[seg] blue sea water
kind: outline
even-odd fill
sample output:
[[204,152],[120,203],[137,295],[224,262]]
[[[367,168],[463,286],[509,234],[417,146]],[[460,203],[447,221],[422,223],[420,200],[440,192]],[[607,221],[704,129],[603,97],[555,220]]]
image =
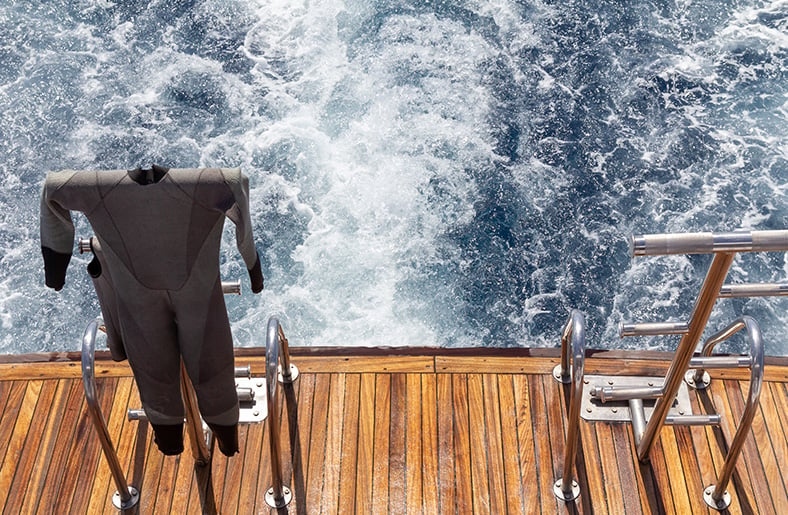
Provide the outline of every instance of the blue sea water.
[[[254,228],[266,278],[266,291],[227,300],[238,346],[260,345],[267,317],[279,316],[293,345],[555,346],[570,308],[586,313],[590,348],[673,349],[676,338],[618,339],[620,321],[686,320],[708,265],[705,255],[630,259],[627,238],[634,233],[788,229],[788,1],[776,1],[573,1],[283,0],[37,1],[1,3],[0,9],[0,353],[77,349],[83,327],[99,310],[81,256],[74,256],[65,287],[59,294],[44,288],[38,237],[39,192],[46,172],[61,169],[117,169],[158,164],[171,167],[238,166],[250,177]],[[743,313],[761,322],[769,354],[788,355],[788,301],[776,298],[720,301],[709,327],[714,331]],[[741,255],[734,264],[731,281],[786,281],[788,262],[784,253]],[[223,277],[247,280],[228,222],[222,249]],[[85,218],[75,218],[80,236],[91,234]]]

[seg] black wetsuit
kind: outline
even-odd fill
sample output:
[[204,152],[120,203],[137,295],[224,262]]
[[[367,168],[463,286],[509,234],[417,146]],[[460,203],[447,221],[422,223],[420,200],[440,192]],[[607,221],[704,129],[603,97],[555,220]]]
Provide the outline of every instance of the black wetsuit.
[[233,345],[219,274],[219,250],[225,216],[235,222],[237,245],[252,279],[252,291],[259,292],[263,286],[260,263],[253,241],[248,198],[248,180],[238,169],[170,169],[155,167],[149,170],[67,171],[47,174],[41,205],[41,241],[47,285],[59,291],[63,285],[74,242],[74,229],[69,210],[79,210],[86,215],[95,233],[95,259],[89,267],[100,301],[114,359],[128,357],[148,419],[153,426],[160,449],[168,455],[182,451],[183,406],[180,391],[180,362],[182,358],[195,389],[202,417],[215,431],[222,451],[232,455],[237,449],[238,400],[235,389]]

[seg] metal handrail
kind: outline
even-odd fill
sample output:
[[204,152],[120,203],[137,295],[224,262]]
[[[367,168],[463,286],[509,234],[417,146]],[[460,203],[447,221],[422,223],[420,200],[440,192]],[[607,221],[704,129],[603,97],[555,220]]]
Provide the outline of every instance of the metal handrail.
[[118,489],[113,496],[113,505],[120,510],[126,510],[136,505],[139,500],[139,492],[136,487],[128,485],[122,470],[108,431],[106,423],[98,403],[97,390],[95,380],[95,341],[97,332],[104,322],[98,318],[89,323],[83,335],[81,352],[82,370],[82,377],[89,414],[97,431],[103,452],[108,462],[111,473]]
[[651,416],[646,426],[638,447],[638,458],[642,461],[646,459],[655,440],[665,422],[670,407],[677,394],[694,352],[695,347],[700,339],[708,321],[722,285],[735,256],[735,252],[720,252],[715,254],[694,307],[687,332],[683,334],[680,342],[663,384],[663,396],[658,398]]
[[751,371],[750,386],[744,411],[734,437],[724,461],[723,467],[716,484],[708,486],[704,492],[704,499],[711,508],[722,511],[731,504],[731,498],[726,489],[735,467],[739,455],[742,449],[756,413],[763,381],[764,363],[764,347],[760,329],[758,324],[751,316],[743,316],[708,340],[704,345],[702,355],[709,357],[715,345],[725,340],[742,329],[746,329],[750,343]]
[[292,493],[288,487],[283,484],[283,475],[280,457],[279,413],[276,408],[279,403],[279,377],[283,383],[289,383],[295,380],[298,374],[297,368],[290,363],[288,342],[278,321],[275,317],[271,317],[268,322],[266,337],[266,391],[269,428],[269,439],[272,473],[272,486],[266,491],[265,498],[268,505],[273,508],[281,508],[287,506],[292,499]]
[[639,256],[681,254],[726,253],[735,252],[788,251],[788,230],[768,230],[754,231],[743,230],[734,232],[720,233],[705,232],[678,234],[659,234],[637,235],[632,236],[630,240],[630,248],[632,256]]
[[[575,500],[580,494],[580,489],[577,481],[573,480],[573,471],[578,444],[580,415],[583,386],[585,343],[585,323],[583,315],[579,310],[572,310],[562,333],[561,346],[561,363],[555,367],[553,374],[556,379],[564,384],[572,384],[568,410],[566,445],[564,451],[564,464],[562,477],[556,481],[553,488],[554,494],[558,499],[568,502]],[[570,372],[569,365],[570,353],[568,349],[570,342],[572,367]]]

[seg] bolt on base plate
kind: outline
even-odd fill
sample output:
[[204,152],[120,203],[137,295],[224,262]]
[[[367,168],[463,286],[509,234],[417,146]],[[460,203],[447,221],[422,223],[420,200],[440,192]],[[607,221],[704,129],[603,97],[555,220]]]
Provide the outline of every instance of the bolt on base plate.
[[117,491],[113,494],[112,501],[113,506],[117,509],[122,511],[134,507],[138,502],[140,497],[139,492],[134,486],[128,485],[128,491],[131,497],[126,503],[122,502],[121,497],[119,492]]
[[703,372],[701,381],[696,381],[695,378],[696,371],[694,369],[690,369],[685,373],[684,380],[687,385],[691,388],[698,390],[702,390],[707,388],[710,384],[711,380],[710,375],[705,371]]
[[716,487],[712,485],[705,489],[703,494],[704,500],[709,507],[715,510],[720,511],[726,510],[730,506],[731,502],[731,496],[727,490],[723,494],[719,502],[715,502],[712,496]]
[[274,494],[274,488],[272,487],[267,490],[265,494],[265,498],[266,502],[270,507],[275,509],[285,507],[291,502],[292,498],[292,493],[288,487],[284,486],[283,485],[282,490],[283,497],[277,501]]
[[576,480],[572,480],[570,492],[564,492],[561,487],[563,480],[559,479],[554,483],[553,492],[556,498],[565,502],[572,502],[580,496],[580,489],[579,485]]

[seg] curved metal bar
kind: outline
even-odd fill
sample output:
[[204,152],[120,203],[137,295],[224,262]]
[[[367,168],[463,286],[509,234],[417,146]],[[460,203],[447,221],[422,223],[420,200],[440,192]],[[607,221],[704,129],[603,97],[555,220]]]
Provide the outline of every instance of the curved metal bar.
[[81,354],[83,384],[89,413],[94,426],[98,434],[102,449],[109,466],[112,475],[118,489],[113,498],[113,503],[116,508],[123,510],[130,508],[136,505],[139,499],[139,492],[135,487],[128,485],[123,472],[109,434],[105,420],[99,406],[95,378],[95,358],[94,354],[96,334],[102,323],[102,319],[98,318],[89,323],[83,335]]
[[280,454],[279,414],[276,407],[279,403],[279,388],[278,381],[280,353],[283,333],[280,324],[274,316],[268,320],[266,343],[266,376],[267,386],[266,391],[269,427],[269,438],[272,472],[272,486],[266,491],[265,498],[269,506],[273,508],[281,508],[287,505],[293,497],[289,488],[283,485],[282,470]]
[[[572,479],[579,436],[579,426],[583,384],[585,344],[585,324],[583,314],[578,310],[573,310],[564,328],[562,338],[562,357],[560,367],[560,377],[554,376],[563,383],[567,384],[572,383],[567,421],[567,436],[564,454],[563,476],[554,484],[554,496],[566,502],[572,501],[579,496],[580,490],[577,482]],[[571,358],[572,362],[571,375],[569,373],[569,353],[566,346],[571,341]],[[571,381],[563,381],[568,376]]]
[[739,455],[751,426],[758,407],[758,403],[763,381],[764,365],[764,347],[760,329],[758,324],[751,316],[744,316],[736,323],[741,323],[746,330],[750,341],[750,353],[752,360],[750,386],[746,403],[739,425],[724,462],[722,470],[714,488],[708,486],[704,492],[704,498],[709,506],[721,511],[730,505],[730,496],[726,493],[726,488],[734,470]]
[[[701,353],[701,357],[710,357],[715,346],[731,337],[747,326],[747,318],[751,323],[756,321],[749,316],[745,316],[738,319],[706,340],[703,345]],[[695,369],[692,379],[698,385],[703,384],[704,368],[701,366]]]

